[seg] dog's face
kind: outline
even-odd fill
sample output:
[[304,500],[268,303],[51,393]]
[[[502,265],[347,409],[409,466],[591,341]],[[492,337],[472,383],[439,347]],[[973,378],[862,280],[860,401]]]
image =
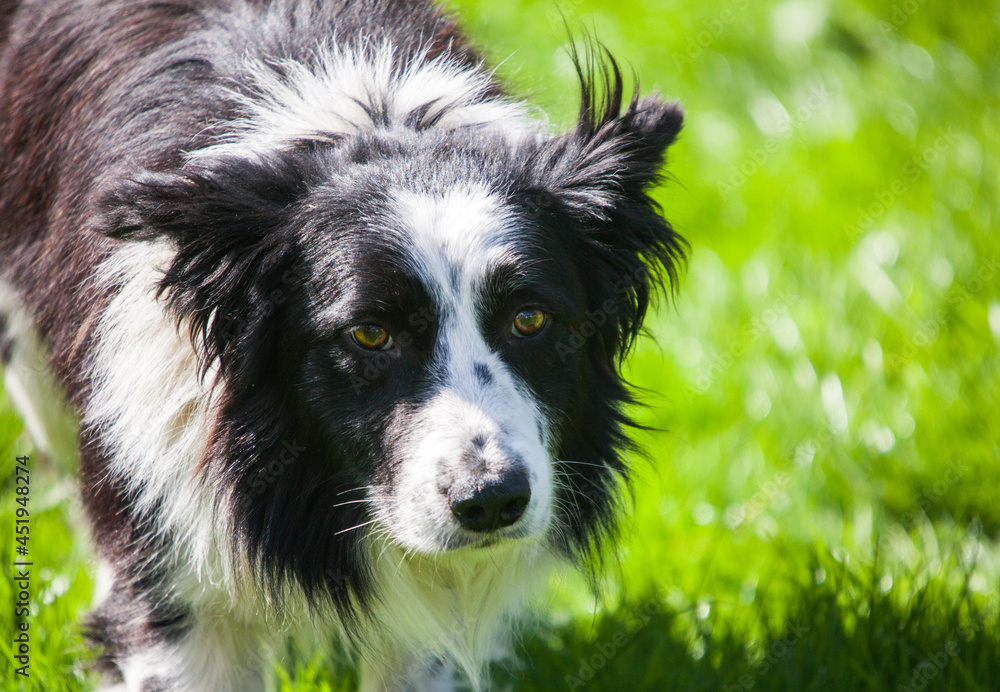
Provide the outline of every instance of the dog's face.
[[571,347],[572,331],[582,323],[587,307],[583,268],[573,260],[580,248],[546,224],[537,209],[538,191],[514,188],[518,181],[504,165],[510,153],[504,145],[472,147],[467,141],[436,137],[387,148],[374,139],[353,142],[335,155],[336,177],[312,193],[306,205],[316,210],[309,222],[309,276],[304,295],[311,344],[298,372],[304,406],[328,434],[330,450],[365,449],[357,464],[357,485],[367,490],[374,516],[392,539],[411,551],[433,552],[543,534],[551,522],[555,465],[568,411],[579,409],[585,387],[582,349]]
[[502,131],[373,131],[248,159],[227,157],[168,173],[141,173],[105,194],[102,231],[133,240],[166,237],[178,251],[160,286],[210,362],[218,362],[222,392],[208,461],[242,538],[268,574],[334,590],[366,569],[365,537],[384,539],[414,553],[474,550],[503,541],[548,540],[561,550],[586,549],[610,526],[616,488],[626,471],[621,458],[628,394],[616,368],[641,325],[657,271],[674,275],[681,242],[647,194],[682,121],[677,107],[654,99],[632,102],[623,113],[618,83],[602,108],[587,89],[578,129],[562,137],[505,137]]

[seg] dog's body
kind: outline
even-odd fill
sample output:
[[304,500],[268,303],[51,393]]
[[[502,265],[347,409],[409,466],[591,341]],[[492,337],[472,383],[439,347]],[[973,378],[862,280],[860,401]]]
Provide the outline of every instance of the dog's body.
[[59,454],[61,439],[41,412],[51,389],[26,384],[40,369],[26,368],[27,318],[78,418],[83,499],[110,580],[90,624],[108,670],[126,690],[261,690],[260,649],[279,635],[304,631],[337,634],[366,661],[368,688],[448,689],[455,665],[476,685],[530,587],[553,564],[594,550],[613,525],[615,496],[626,469],[621,457],[628,395],[616,368],[641,324],[655,276],[664,269],[673,280],[681,243],[647,194],[682,121],[678,107],[652,99],[622,104],[621,78],[609,59],[582,76],[583,106],[576,131],[556,137],[502,91],[448,18],[424,0],[25,0],[0,3],[0,303],[9,389],[42,449]]

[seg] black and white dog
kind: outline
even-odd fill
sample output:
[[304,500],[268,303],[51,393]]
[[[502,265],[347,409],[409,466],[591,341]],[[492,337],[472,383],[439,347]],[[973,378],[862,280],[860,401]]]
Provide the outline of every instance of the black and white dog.
[[[449,689],[455,669],[477,687],[529,592],[555,564],[586,559],[613,530],[617,494],[625,477],[629,391],[618,373],[661,278],[673,283],[684,245],[648,194],[683,121],[677,104],[625,96],[618,66],[599,50],[579,60],[583,103],[575,129],[562,135],[505,93],[448,16],[424,0],[7,0],[0,4],[0,269],[8,387],[42,450],[57,454],[53,387],[64,392],[77,419],[83,500],[108,580],[89,626],[116,690],[262,690],[261,651],[282,637],[308,631],[343,638],[365,661],[363,689]],[[47,368],[31,367],[32,343],[43,346]]]

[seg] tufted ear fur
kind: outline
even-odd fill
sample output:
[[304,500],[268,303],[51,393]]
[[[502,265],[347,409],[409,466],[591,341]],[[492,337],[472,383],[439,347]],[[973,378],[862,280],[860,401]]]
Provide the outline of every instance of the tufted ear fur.
[[583,232],[587,255],[595,262],[588,275],[595,277],[591,296],[598,306],[611,296],[620,303],[616,333],[604,333],[602,340],[608,356],[621,358],[627,353],[642,326],[654,285],[663,279],[675,290],[680,266],[685,257],[686,242],[676,233],[649,192],[659,183],[668,147],[675,142],[682,127],[683,113],[679,104],[653,96],[640,99],[637,90],[626,104],[621,68],[604,48],[589,46],[583,58],[574,50],[572,54],[581,87],[581,106],[575,129],[545,143],[532,163],[534,180],[546,197],[555,200],[555,211],[569,217],[575,227]]
[[217,161],[212,168],[188,168],[164,172],[142,170],[117,180],[100,191],[95,211],[95,229],[113,238],[132,241],[166,240],[176,252],[158,287],[179,320],[188,323],[196,344],[203,348],[204,368],[216,361],[229,375],[251,379],[263,353],[270,345],[265,324],[275,305],[274,291],[286,291],[298,284],[295,245],[286,230],[291,208],[307,193],[310,171],[302,163],[276,157],[263,163],[234,160]]

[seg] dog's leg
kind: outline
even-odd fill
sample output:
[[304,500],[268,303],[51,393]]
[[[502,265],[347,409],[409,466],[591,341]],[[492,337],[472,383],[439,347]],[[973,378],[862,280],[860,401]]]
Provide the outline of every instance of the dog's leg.
[[189,607],[172,603],[162,590],[147,590],[117,582],[104,602],[91,616],[90,635],[104,650],[102,661],[104,669],[112,673],[106,692],[264,692],[264,658],[260,648],[260,633],[252,623],[242,623],[219,612],[209,616]]

